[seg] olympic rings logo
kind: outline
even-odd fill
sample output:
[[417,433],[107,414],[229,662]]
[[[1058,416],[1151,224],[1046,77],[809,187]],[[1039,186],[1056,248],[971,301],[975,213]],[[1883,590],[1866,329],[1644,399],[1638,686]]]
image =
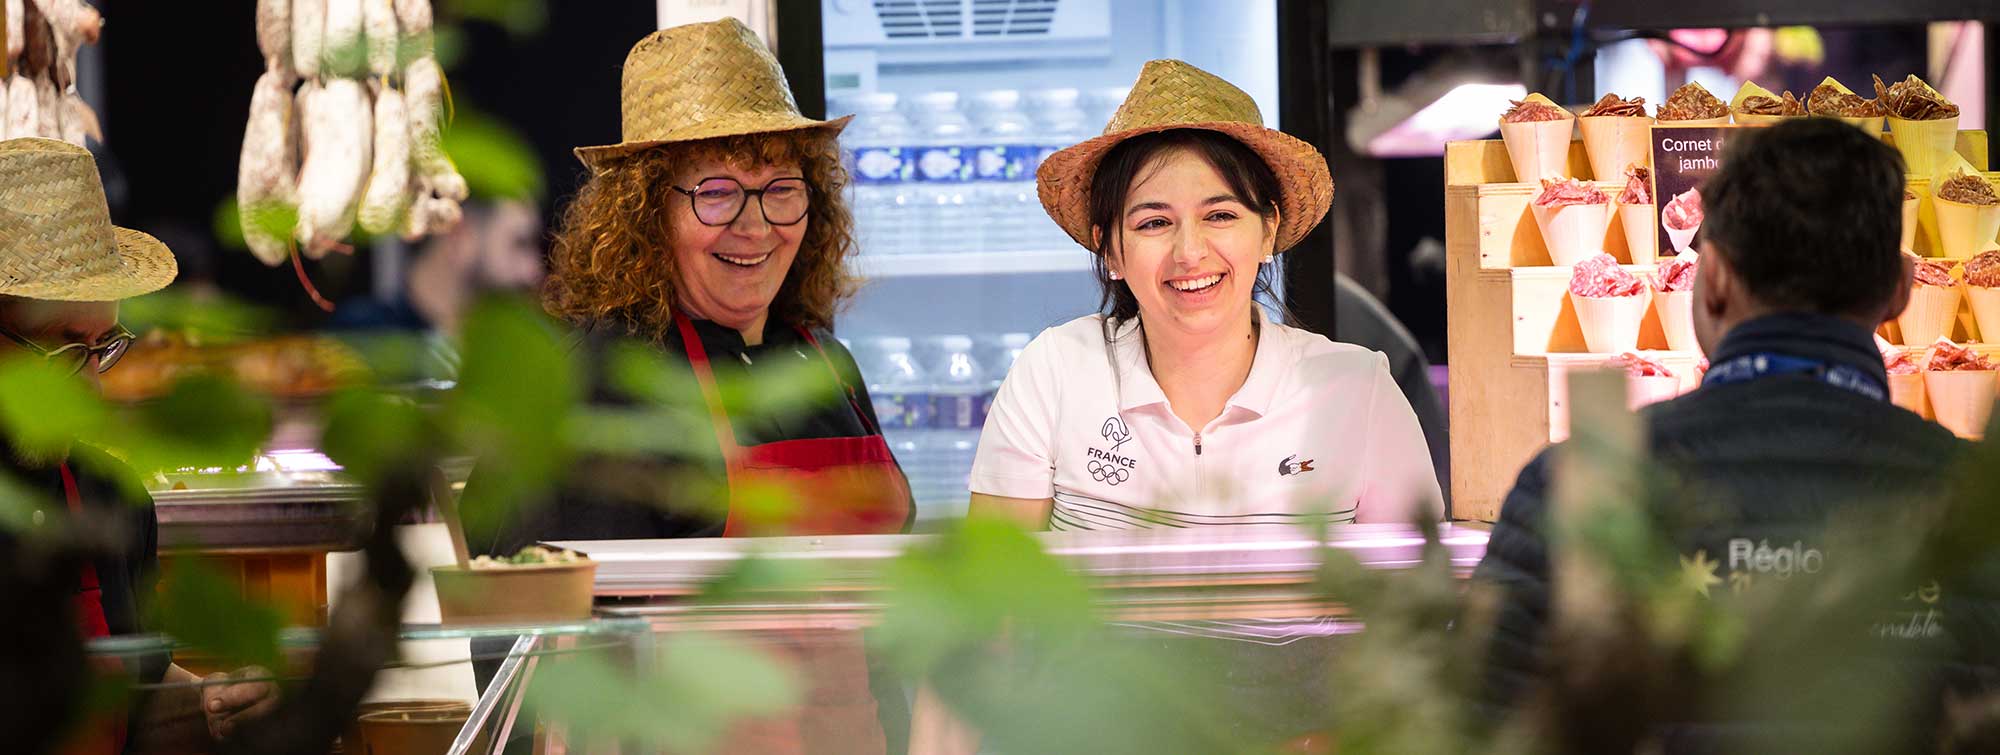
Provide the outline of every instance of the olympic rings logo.
[[1094,480],[1115,486],[1129,480],[1131,471],[1119,467],[1113,464],[1107,464],[1098,460],[1091,460],[1086,467]]

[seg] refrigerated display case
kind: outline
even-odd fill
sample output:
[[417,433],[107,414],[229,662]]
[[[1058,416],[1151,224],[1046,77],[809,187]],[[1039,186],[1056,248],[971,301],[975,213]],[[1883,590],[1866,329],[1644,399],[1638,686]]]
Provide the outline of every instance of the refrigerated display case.
[[1220,0],[819,0],[823,78],[792,81],[803,102],[826,101],[828,113],[857,115],[842,139],[853,180],[849,197],[860,239],[857,273],[866,280],[861,295],[837,322],[837,332],[855,351],[889,440],[913,485],[920,531],[964,513],[966,484],[985,409],[1015,353],[1041,330],[1096,311],[1100,301],[1090,253],[1065,235],[1045,214],[1035,193],[1035,170],[1049,153],[1099,134],[1146,60],[1181,58],[1231,81],[1255,98],[1268,126],[1278,126],[1277,1]]

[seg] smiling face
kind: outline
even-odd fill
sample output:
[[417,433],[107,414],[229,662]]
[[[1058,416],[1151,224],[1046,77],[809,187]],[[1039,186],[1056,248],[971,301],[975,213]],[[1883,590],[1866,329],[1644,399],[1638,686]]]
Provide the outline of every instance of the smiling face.
[[1193,150],[1177,148],[1164,152],[1135,175],[1125,200],[1117,230],[1093,229],[1108,241],[1106,266],[1123,279],[1137,301],[1140,317],[1151,332],[1167,329],[1184,336],[1224,335],[1227,327],[1241,324],[1253,298],[1260,261],[1274,252],[1278,215],[1260,216],[1243,197],[1238,196],[1217,169]]
[[809,218],[787,226],[768,223],[760,200],[773,202],[771,216],[786,219],[777,210],[778,196],[744,196],[742,211],[726,226],[704,225],[693,208],[716,200],[714,179],[729,178],[747,190],[763,189],[778,179],[803,179],[803,174],[798,164],[738,166],[716,159],[703,159],[676,178],[673,186],[697,191],[693,199],[676,191],[671,197],[670,238],[679,278],[675,283],[681,309],[692,317],[709,320],[739,331],[760,330],[792,266],[808,230]]

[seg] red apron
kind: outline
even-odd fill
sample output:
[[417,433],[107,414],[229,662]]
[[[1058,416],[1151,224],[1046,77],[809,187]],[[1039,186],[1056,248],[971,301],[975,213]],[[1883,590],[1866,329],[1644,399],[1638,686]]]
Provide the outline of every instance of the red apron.
[[[123,752],[126,736],[125,713],[121,710],[99,713],[83,726],[65,750],[70,755],[78,755]],[[81,635],[86,639],[110,636],[110,632],[102,598],[102,592],[94,562],[86,561],[81,570],[78,591],[73,599],[73,608]],[[68,508],[73,516],[82,513],[82,503],[78,485],[66,462],[59,469]],[[112,664],[106,671],[123,670]],[[93,660],[93,669],[105,665]]]
[[[713,428],[725,461],[730,498],[724,536],[891,534],[901,532],[912,510],[908,486],[872,416],[860,408],[854,389],[846,384],[813,335],[802,327],[797,331],[815,350],[870,436],[789,440],[739,447],[705,350],[689,319],[675,316],[688,357],[711,414]],[[796,505],[791,511],[761,512],[752,497],[775,494]]]
[[[689,319],[675,316],[687,355],[711,414],[713,427],[725,461],[730,497],[724,537],[792,535],[885,534],[901,533],[913,507],[907,484],[873,418],[861,408],[853,388],[846,383],[813,335],[802,327],[797,331],[815,350],[871,436],[790,440],[743,447],[738,444],[705,350]],[[792,713],[743,722],[731,728],[715,752],[811,755],[882,755],[887,748],[870,682],[865,646],[859,631],[802,629],[768,633],[760,639],[804,680],[806,688],[801,707]],[[776,494],[794,505],[786,512],[759,511],[751,497]]]

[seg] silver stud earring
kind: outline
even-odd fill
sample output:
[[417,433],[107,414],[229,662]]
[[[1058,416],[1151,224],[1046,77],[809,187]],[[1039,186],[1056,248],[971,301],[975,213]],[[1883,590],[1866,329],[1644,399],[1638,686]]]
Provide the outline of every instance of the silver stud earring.
[[1266,254],[1262,259],[1262,264],[1271,264],[1274,260],[1274,254]]
[[1109,273],[1109,278],[1114,281],[1118,280],[1122,280],[1122,275],[1114,270]]

